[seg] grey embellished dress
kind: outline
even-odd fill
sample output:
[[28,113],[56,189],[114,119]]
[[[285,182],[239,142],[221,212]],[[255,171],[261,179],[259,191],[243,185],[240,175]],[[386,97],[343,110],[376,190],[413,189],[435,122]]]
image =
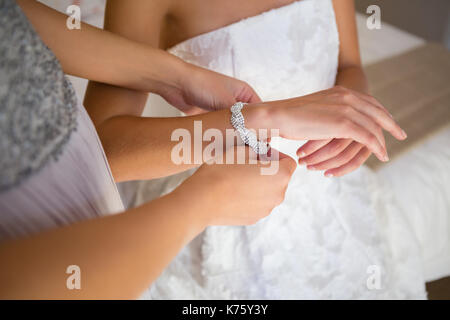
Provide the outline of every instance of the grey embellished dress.
[[14,0],[0,0],[0,241],[27,235],[84,220],[118,212],[124,209],[100,141],[92,122],[83,106],[78,102],[70,82],[65,76],[57,59],[41,40],[19,7]]

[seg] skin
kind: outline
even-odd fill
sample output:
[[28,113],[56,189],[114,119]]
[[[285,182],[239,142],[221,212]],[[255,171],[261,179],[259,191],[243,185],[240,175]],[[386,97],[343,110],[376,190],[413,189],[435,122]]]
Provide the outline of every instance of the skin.
[[[278,161],[279,170],[273,175],[260,175],[261,163],[233,165],[204,165],[172,193],[134,209],[117,214],[80,222],[72,225],[42,232],[25,238],[8,240],[0,243],[0,299],[53,299],[136,298],[156,278],[179,251],[185,245],[209,225],[245,225],[254,223],[270,213],[272,209],[282,201],[291,175],[297,164],[288,157],[280,157]],[[42,38],[56,54],[65,71],[118,85],[128,84],[134,88],[149,85],[145,89],[149,91],[154,83],[158,83],[157,87],[171,85],[164,76],[158,77],[157,71],[160,65],[148,66],[141,59],[147,55],[161,62],[168,56],[163,52],[135,44],[114,35],[83,25],[80,33],[67,33],[63,27],[66,21],[58,13],[38,3],[26,0],[18,2]],[[81,290],[68,290],[66,286],[66,268],[73,263],[81,267]],[[94,71],[72,57],[77,57],[87,63],[98,63],[101,67],[93,65]],[[142,63],[141,68],[150,67],[142,75],[133,63]],[[121,62],[120,54],[126,55],[131,61]],[[122,49],[109,51],[104,48],[98,48],[99,44],[106,47]],[[229,79],[218,77],[220,83],[229,83]],[[139,74],[127,74],[127,66]],[[143,75],[153,74],[154,78],[142,79]],[[248,182],[245,186],[240,183],[243,178]],[[215,78],[209,71],[205,76]],[[92,58],[96,53],[100,54],[99,58]],[[191,201],[200,197],[201,201]],[[228,199],[237,199],[233,203]]]
[[[107,216],[40,233],[30,237],[0,243],[0,299],[135,299],[142,293],[185,245],[209,225],[249,225],[268,215],[274,207],[283,201],[288,182],[297,164],[291,158],[285,157],[279,161],[279,171],[274,175],[260,175],[261,164],[243,165],[205,165],[177,189],[168,195],[121,214]],[[77,264],[81,270],[81,290],[67,290],[66,285],[67,276],[65,272],[68,265]],[[249,180],[245,185],[241,184],[242,179]],[[203,201],[191,201],[199,197]]]
[[[321,140],[309,141],[298,150],[299,160],[299,165],[307,165],[308,170],[325,170],[324,174],[328,177],[345,175],[355,170],[359,167],[368,159],[371,154],[370,150],[362,144],[350,139],[329,139],[327,140]],[[367,79],[362,68],[359,50],[355,17],[354,1],[343,0],[334,0],[333,3],[340,40],[339,57],[339,67],[336,80],[336,84],[363,93],[368,94],[369,92]]]
[[[228,128],[229,116],[228,112],[218,115],[198,115],[194,117],[161,119],[153,118],[140,118],[147,98],[147,93],[98,83],[90,81],[85,98],[85,106],[96,124],[112,166],[113,173],[118,181],[133,179],[146,179],[160,177],[188,169],[193,165],[174,165],[170,159],[170,151],[177,142],[170,142],[170,133],[177,128],[185,128],[192,131],[193,120],[202,120],[203,128]],[[184,40],[274,8],[283,6],[293,1],[257,0],[242,1],[232,0],[227,1],[215,0],[193,0],[188,2],[181,0],[157,0],[153,1],[137,0],[126,2],[119,0],[108,0],[105,17],[105,29],[133,40],[164,49],[168,48]],[[363,105],[378,108],[388,114],[384,107],[372,97],[367,95],[367,81],[361,66],[357,38],[353,4],[352,0],[339,0],[333,2],[335,9],[340,38],[339,70],[335,84],[352,90],[344,92],[339,87],[318,96],[312,101],[309,96],[266,104],[274,109],[266,112],[259,107],[246,115],[246,124],[252,123],[253,129],[262,128],[280,129],[282,136],[294,126],[298,127],[304,119],[299,112],[290,107],[291,118],[284,115],[287,109],[281,107],[296,104],[303,107],[308,101],[317,105],[356,106],[360,101],[364,101]],[[370,123],[369,137],[355,139],[352,135],[356,132],[337,133],[341,126],[335,120],[326,140],[311,140],[298,150],[299,164],[307,164],[309,169],[325,170],[327,176],[338,176],[348,173],[361,165],[373,151],[382,162],[388,160],[381,128],[390,130],[399,140],[407,137],[393,121]],[[309,116],[309,127],[313,128],[324,125],[325,118],[319,118],[319,110],[315,110],[317,117]],[[289,136],[295,139],[314,139],[315,134],[297,131]],[[187,114],[200,114],[201,109],[188,110]],[[358,116],[372,114],[366,110],[359,110]],[[265,113],[271,113],[272,120],[269,124]],[[360,126],[368,123],[367,118],[363,123],[352,118]],[[348,96],[343,101],[340,94]],[[347,136],[339,139],[337,135]],[[145,164],[151,164],[151,169]],[[335,117],[342,116],[335,113]]]

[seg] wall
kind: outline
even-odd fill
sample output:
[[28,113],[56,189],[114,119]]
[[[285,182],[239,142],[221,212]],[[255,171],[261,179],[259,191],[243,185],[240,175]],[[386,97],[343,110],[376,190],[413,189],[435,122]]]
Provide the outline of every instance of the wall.
[[423,38],[429,41],[434,41],[444,43],[450,49],[450,0],[355,0],[355,4],[358,11],[365,13],[367,7],[373,4],[380,5],[382,20]]

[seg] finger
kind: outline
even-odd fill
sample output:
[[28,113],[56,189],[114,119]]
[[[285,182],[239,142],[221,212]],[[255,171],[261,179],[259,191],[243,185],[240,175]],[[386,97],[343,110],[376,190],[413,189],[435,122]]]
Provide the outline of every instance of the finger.
[[244,164],[258,167],[263,166],[268,164],[267,162],[272,160],[265,155],[259,155],[251,148],[247,145],[237,145],[239,146],[230,147],[223,155],[223,163],[232,164],[236,164],[240,165]]
[[289,156],[285,154],[274,148],[270,147],[268,150],[267,154],[262,154],[258,155],[258,160],[263,161],[278,161],[284,158],[285,157],[289,157]]
[[370,117],[356,109],[350,107],[349,109],[345,109],[344,113],[345,112],[347,116],[348,116],[362,127],[368,130],[374,135],[376,136],[378,140],[385,150],[386,153],[386,148],[385,139],[383,133],[383,132],[377,123]]
[[358,95],[353,95],[354,98],[350,98],[349,103],[357,110],[365,114],[370,117],[379,125],[384,129],[393,135],[396,139],[401,140],[406,139],[406,134],[390,115],[385,108],[381,108],[372,103],[369,102],[365,99],[360,99],[361,94]]
[[248,103],[258,103],[262,102],[262,101],[258,94],[251,88],[250,88],[252,92],[252,93],[249,99],[248,98]]
[[323,140],[311,140],[302,145],[297,151],[297,156],[301,157],[302,158],[318,150],[329,143],[333,139],[327,139]]
[[355,141],[353,141],[340,153],[336,156],[328,160],[306,167],[310,170],[326,170],[340,167],[352,160],[361,149],[365,147],[365,146]]
[[358,124],[350,120],[340,121],[341,125],[342,131],[339,138],[347,138],[355,140],[363,144],[369,148],[377,157],[381,161],[385,162],[389,160],[385,150],[376,137],[368,130],[362,127]]
[[358,152],[354,158],[345,164],[337,168],[332,169],[328,170],[323,174],[328,177],[339,177],[349,173],[357,169],[358,168],[367,160],[371,153],[369,149],[365,147]]
[[353,90],[351,90],[352,92],[353,93],[360,98],[367,101],[369,103],[373,104],[381,109],[391,118],[393,118],[392,114],[387,110],[387,108],[382,105],[377,99],[370,95],[366,94]]
[[268,154],[271,160],[278,161],[284,158],[288,157],[290,158],[289,156],[283,153],[276,149],[272,148],[270,148]]
[[280,171],[284,171],[288,176],[290,178],[294,172],[297,166],[297,165],[296,161],[292,158],[288,156],[285,156],[281,158],[279,162],[280,167]]
[[295,170],[297,166],[296,161],[291,157],[273,148],[271,148],[267,155],[261,155],[258,162],[258,166],[263,166],[268,169],[271,169],[264,174],[277,176],[278,182],[280,182],[287,185],[289,181],[291,176]]
[[184,114],[189,116],[193,115],[197,115],[202,114],[208,112],[207,110],[194,106],[193,106],[189,108],[184,110],[183,111]]
[[297,165],[296,161],[291,157],[275,149],[271,148],[271,157],[272,161],[279,161],[279,164],[280,172],[286,174],[290,177],[296,169]]
[[258,103],[262,102],[261,98],[259,96],[253,88],[248,84],[244,82],[244,88],[238,96],[236,97],[237,101],[239,101],[249,103]]
[[327,160],[333,158],[343,151],[353,140],[349,139],[335,139],[320,149],[311,154],[306,157],[299,159],[299,164],[302,165],[306,164],[307,165],[313,165]]

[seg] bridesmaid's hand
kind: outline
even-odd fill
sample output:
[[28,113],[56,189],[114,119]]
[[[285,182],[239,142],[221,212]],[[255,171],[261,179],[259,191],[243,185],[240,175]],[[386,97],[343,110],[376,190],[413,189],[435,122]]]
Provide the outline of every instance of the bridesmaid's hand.
[[199,67],[184,62],[177,86],[166,86],[159,94],[168,102],[183,112],[189,115],[200,114],[206,112],[229,108],[236,102],[259,103],[261,100],[255,91],[245,82]]
[[[189,178],[184,182],[173,193],[181,207],[185,204],[194,204],[199,208],[192,211],[196,214],[190,219],[194,224],[200,226],[199,230],[212,225],[250,225],[269,215],[273,209],[283,201],[291,177],[296,167],[296,162],[291,158],[283,154],[274,152],[263,162],[254,159],[254,163],[249,162],[249,148],[240,146],[233,149],[227,149],[228,154],[232,150],[235,160],[239,152],[245,152],[246,158],[245,163],[234,162],[234,164],[204,164]],[[263,174],[263,168],[272,168],[269,174]],[[228,159],[226,153],[223,159]]]

